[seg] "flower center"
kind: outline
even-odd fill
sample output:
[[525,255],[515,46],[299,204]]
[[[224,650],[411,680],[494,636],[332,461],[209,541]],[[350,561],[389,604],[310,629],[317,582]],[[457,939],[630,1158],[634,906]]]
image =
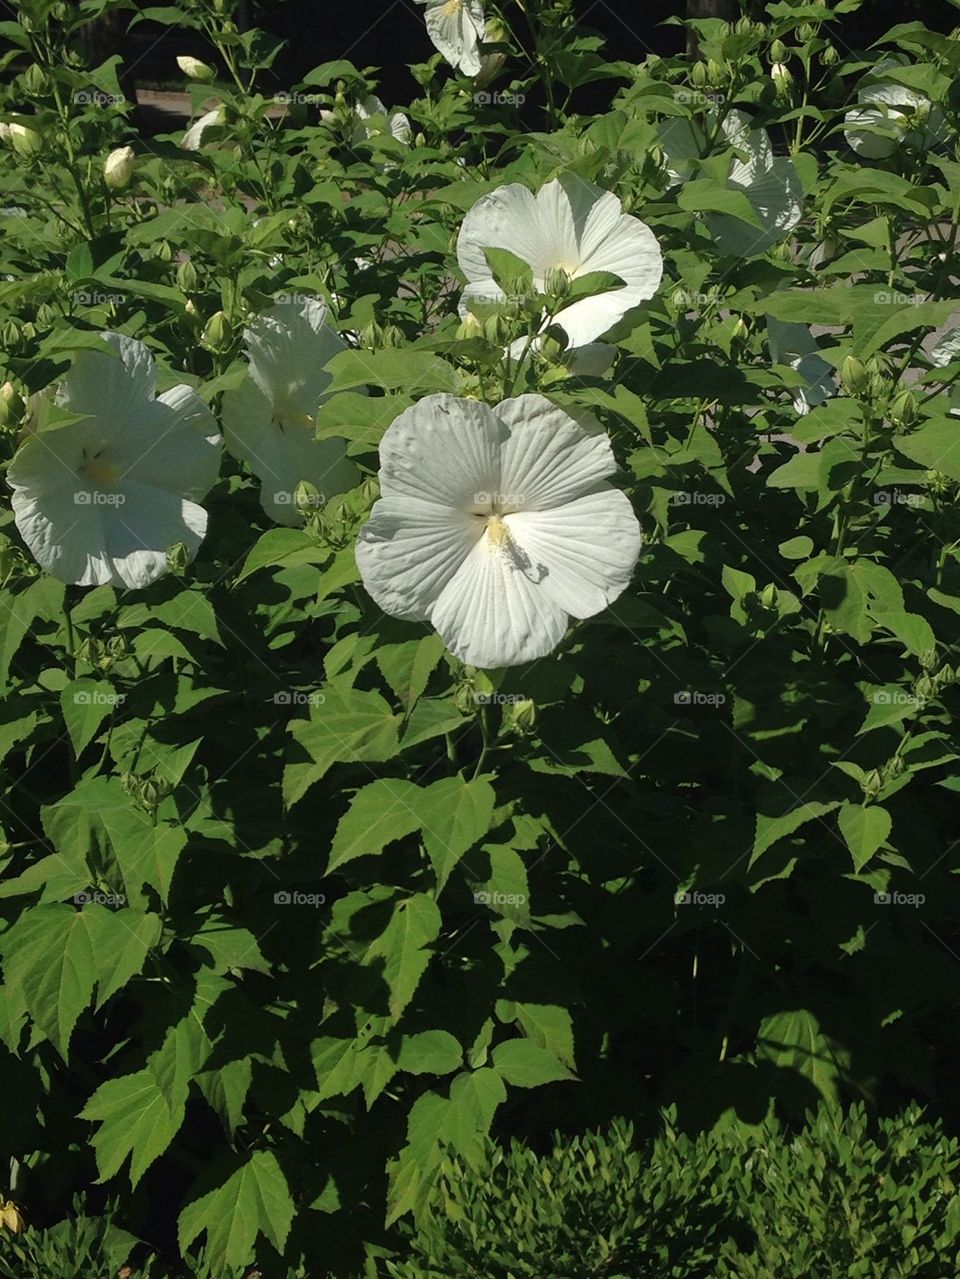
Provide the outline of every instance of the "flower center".
[[273,421],[284,431],[291,428],[307,428],[312,429],[315,421],[313,415],[301,411],[296,405],[292,395],[284,395],[275,400],[273,410]]
[[80,468],[86,477],[98,488],[115,488],[120,484],[121,476],[119,468],[101,455],[99,454],[94,457],[85,461]]
[[503,550],[510,542],[510,533],[504,519],[501,515],[494,513],[489,516],[486,524],[485,535],[491,547],[497,550]]
[[456,15],[460,10],[462,6],[462,0],[447,0],[442,9],[444,16],[450,17]]

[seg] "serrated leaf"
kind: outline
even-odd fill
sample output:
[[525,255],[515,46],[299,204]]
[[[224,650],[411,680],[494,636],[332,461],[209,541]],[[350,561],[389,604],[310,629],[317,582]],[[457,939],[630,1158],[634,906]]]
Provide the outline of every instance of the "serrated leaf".
[[397,1059],[397,1069],[413,1074],[448,1074],[460,1068],[463,1057],[462,1047],[453,1035],[443,1030],[432,1030],[402,1037]]
[[515,1007],[517,1019],[528,1039],[548,1052],[562,1064],[572,1070],[576,1068],[574,1049],[573,1027],[571,1015],[567,1009],[556,1005],[517,1003]]
[[419,810],[424,794],[416,784],[398,778],[381,778],[364,787],[354,795],[347,811],[339,822],[332,842],[327,873],[360,856],[379,854],[392,841],[403,838],[421,825]]
[[112,712],[122,697],[118,697],[109,681],[89,678],[79,678],[70,682],[60,692],[60,703],[65,722],[76,757],[80,756],[103,722]]
[[262,1233],[279,1252],[283,1251],[293,1218],[294,1207],[289,1188],[275,1155],[269,1150],[256,1150],[219,1185],[188,1203],[180,1214],[178,1232],[180,1248],[185,1251],[201,1233],[206,1231],[205,1258],[215,1271],[245,1267],[250,1261],[254,1243]]
[[467,782],[459,777],[447,777],[439,780],[421,791],[417,806],[425,846],[437,878],[437,892],[441,891],[454,868],[467,851],[481,839],[490,828],[496,798],[492,785],[482,777]]
[[398,732],[401,718],[394,715],[385,700],[377,693],[354,690],[347,679],[329,681],[325,689],[323,703],[312,707],[310,718],[294,720],[289,725],[297,750],[309,757],[307,763],[292,758],[287,764],[283,779],[284,801],[287,807],[294,805],[314,783],[322,779],[335,762],[382,762],[392,757],[399,749]]
[[822,802],[808,801],[795,806],[783,813],[775,814],[757,813],[756,830],[753,851],[749,863],[751,867],[764,852],[779,840],[792,834],[809,821],[821,817],[839,806],[839,801]]
[[889,813],[881,807],[847,803],[841,809],[838,815],[838,825],[851,854],[857,872],[863,868],[889,836],[892,826],[892,820]]
[[442,920],[435,902],[425,894],[416,894],[398,902],[386,930],[368,947],[363,963],[380,971],[389,989],[389,1012],[395,1020],[410,1001],[431,958],[430,944],[439,936]]
[[551,1052],[528,1039],[513,1039],[497,1045],[492,1054],[492,1068],[507,1082],[518,1087],[535,1087],[543,1084],[573,1079],[574,1075]]
[[131,1156],[130,1181],[134,1189],[146,1170],[169,1146],[183,1122],[187,1090],[185,1086],[172,1096],[149,1065],[138,1072],[107,1081],[98,1088],[81,1112],[80,1117],[101,1124],[92,1139],[96,1156],[100,1182],[106,1181],[117,1173],[127,1158]]
[[795,1009],[771,1015],[762,1021],[758,1030],[758,1054],[781,1068],[795,1070],[814,1085],[824,1098],[833,1103],[838,1102],[839,1084],[845,1072],[847,1063],[846,1056],[842,1049],[823,1033],[815,1016],[805,1009]]

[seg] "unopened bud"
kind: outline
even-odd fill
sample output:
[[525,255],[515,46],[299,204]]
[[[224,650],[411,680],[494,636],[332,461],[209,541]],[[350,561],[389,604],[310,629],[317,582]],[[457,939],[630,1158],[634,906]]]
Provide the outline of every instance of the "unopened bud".
[[857,357],[850,355],[845,358],[840,367],[840,377],[845,388],[855,396],[861,395],[866,391],[868,383],[868,376],[864,365]]
[[532,731],[536,722],[536,705],[532,699],[526,698],[517,702],[511,703],[505,708],[502,725],[502,731],[522,736]]
[[159,240],[153,247],[153,257],[158,260],[164,262],[171,262],[173,259],[173,249],[169,241],[163,240]]
[[569,296],[571,289],[571,278],[568,272],[562,267],[556,267],[548,270],[545,277],[544,286],[545,292],[553,298],[562,301]]
[[30,127],[14,122],[9,125],[9,141],[16,153],[24,158],[30,159],[39,154],[43,147],[43,140],[41,134]]
[[300,480],[295,487],[293,495],[294,506],[301,518],[307,519],[316,514],[323,505],[323,495],[311,482]]
[[511,335],[510,325],[506,317],[499,312],[486,319],[483,323],[483,332],[486,339],[495,345],[500,346],[504,345]]
[[233,335],[233,328],[224,312],[220,310],[210,317],[204,329],[202,340],[204,345],[213,352],[222,352],[229,348]]
[[453,700],[460,713],[465,716],[471,716],[478,713],[478,704],[474,687],[465,681],[457,686],[453,695]]
[[694,63],[690,73],[690,82],[696,88],[704,88],[708,81],[706,64],[703,61],[699,60]]
[[25,71],[21,77],[24,88],[31,96],[43,96],[48,90],[48,82],[47,77],[41,68],[34,63]]
[[725,84],[728,77],[728,72],[725,65],[713,59],[709,59],[706,65],[706,71],[707,81],[710,86],[716,88]]
[[780,62],[776,62],[771,65],[770,75],[778,94],[783,95],[787,93],[793,81],[792,75],[785,63]]
[[167,570],[175,575],[182,573],[190,562],[190,555],[188,547],[182,542],[176,542],[167,549],[166,558]]
[[883,778],[879,770],[874,769],[866,773],[861,783],[861,787],[864,794],[867,798],[872,798],[879,794],[883,787]]
[[915,395],[908,389],[904,388],[896,396],[890,405],[890,414],[891,420],[897,427],[909,427],[916,423],[919,413],[918,405]]
[[25,404],[23,399],[12,382],[8,380],[0,388],[0,426],[11,426],[18,425],[22,419],[25,408]]
[[769,53],[771,64],[783,63],[788,56],[788,52],[782,40],[777,38],[771,42]]
[[458,340],[464,341],[478,338],[483,336],[483,325],[479,319],[468,311],[466,315],[460,324],[457,331],[457,336]]
[[375,318],[374,318],[360,330],[360,335],[363,346],[373,350],[380,349],[383,343],[384,328]]
[[817,34],[817,30],[811,23],[804,23],[798,28],[797,35],[800,40],[806,43],[816,38]]
[[890,779],[894,779],[902,775],[906,768],[906,764],[900,755],[894,755],[884,764],[882,775],[885,780]]
[[135,162],[135,153],[132,147],[128,145],[111,151],[108,155],[103,165],[103,176],[107,187],[113,190],[120,190],[127,186],[133,174]]
[[764,588],[760,596],[762,606],[767,609],[771,609],[776,607],[778,598],[778,592],[774,583],[769,583]]
[[192,292],[196,289],[198,281],[198,274],[195,266],[189,259],[179,264],[176,275],[178,286],[184,294]]
[[382,343],[385,348],[397,348],[403,346],[405,341],[404,335],[401,329],[395,324],[389,324],[384,327],[383,334]]
[[215,69],[199,59],[190,55],[181,55],[176,58],[177,66],[189,79],[206,82],[212,81],[216,75]]
[[840,61],[840,55],[838,49],[832,44],[827,44],[820,55],[823,65],[828,66],[834,66]]
[[11,1199],[0,1204],[0,1233],[20,1234],[24,1230],[25,1222],[23,1217],[17,1206]]

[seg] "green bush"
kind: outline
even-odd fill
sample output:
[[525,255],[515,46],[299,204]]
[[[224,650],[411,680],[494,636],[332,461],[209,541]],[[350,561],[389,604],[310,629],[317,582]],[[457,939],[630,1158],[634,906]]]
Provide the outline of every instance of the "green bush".
[[438,1178],[429,1213],[412,1239],[412,1258],[385,1264],[391,1279],[700,1279],[943,1279],[960,1265],[960,1194],[960,1146],[914,1108],[870,1127],[863,1106],[855,1105],[846,1114],[823,1105],[797,1133],[788,1132],[771,1116],[756,1129],[733,1124],[689,1139],[668,1126],[658,1139],[635,1145],[631,1125],[618,1121],[606,1132],[557,1142],[552,1152],[541,1157],[517,1141],[506,1151],[491,1146],[481,1167],[451,1160]]

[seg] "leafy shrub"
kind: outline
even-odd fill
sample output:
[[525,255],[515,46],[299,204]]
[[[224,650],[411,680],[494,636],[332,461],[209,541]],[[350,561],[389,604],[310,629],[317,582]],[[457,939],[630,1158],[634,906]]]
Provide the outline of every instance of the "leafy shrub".
[[616,1279],[773,1279],[873,1279],[946,1275],[960,1262],[960,1146],[914,1107],[871,1128],[861,1105],[844,1113],[823,1105],[797,1133],[788,1132],[771,1116],[755,1130],[731,1124],[689,1140],[668,1127],[664,1135],[637,1146],[630,1125],[617,1122],[606,1132],[557,1142],[552,1152],[541,1157],[516,1141],[507,1151],[491,1148],[489,1161],[477,1169],[453,1160],[436,1182],[431,1214],[414,1236],[412,1259],[386,1265],[392,1279],[578,1279],[600,1275]]
[[[596,1128],[623,1114],[641,1125],[672,1103],[685,1130],[843,1098],[956,1101],[957,741],[960,592],[957,281],[959,39],[911,21],[890,31],[869,54],[844,53],[855,2],[756,5],[736,23],[692,23],[701,53],[628,62],[606,52],[572,0],[486,4],[490,40],[414,66],[412,102],[377,106],[375,74],[342,58],[314,69],[278,103],[267,35],[238,29],[227,0],[137,9],[131,21],[167,24],[210,63],[187,56],[193,124],[158,138],[137,137],[113,60],[86,68],[79,51],[90,18],[128,9],[127,0],[23,0],[1,26],[0,440],[16,507],[0,514],[0,759],[4,829],[0,853],[0,1073],[7,1098],[0,1152],[21,1162],[17,1195],[28,1223],[63,1220],[73,1192],[101,1185],[122,1227],[167,1257],[203,1249],[211,1276],[291,1266],[349,1276],[425,1210],[444,1161],[478,1167],[486,1138]],[[412,562],[367,592],[354,547],[386,544],[379,444],[399,419],[429,431],[439,394],[496,433],[500,401],[532,394],[598,469],[562,568],[599,564],[598,582],[554,574],[546,656],[488,671],[451,651],[502,655],[501,635],[542,638],[542,613],[500,609],[497,591],[473,598],[474,648],[419,618],[446,541],[414,528]],[[501,199],[526,209],[581,198],[634,247],[608,264],[642,280],[601,344],[569,345],[563,306],[608,307],[618,272],[544,270],[499,245],[455,253],[463,226]],[[251,357],[285,329],[276,309],[317,324],[316,345],[272,383],[264,430],[332,449],[343,485],[293,472],[280,483],[250,440]],[[149,449],[155,483],[118,510],[120,473],[90,436],[90,416],[107,434],[177,428]],[[509,518],[472,492],[481,512],[446,506],[512,563]],[[99,500],[63,500],[63,460],[72,485],[83,470]],[[676,1239],[635,1239],[679,1266]],[[431,476],[452,455],[439,445],[417,455]],[[510,582],[545,583],[532,559]]]

